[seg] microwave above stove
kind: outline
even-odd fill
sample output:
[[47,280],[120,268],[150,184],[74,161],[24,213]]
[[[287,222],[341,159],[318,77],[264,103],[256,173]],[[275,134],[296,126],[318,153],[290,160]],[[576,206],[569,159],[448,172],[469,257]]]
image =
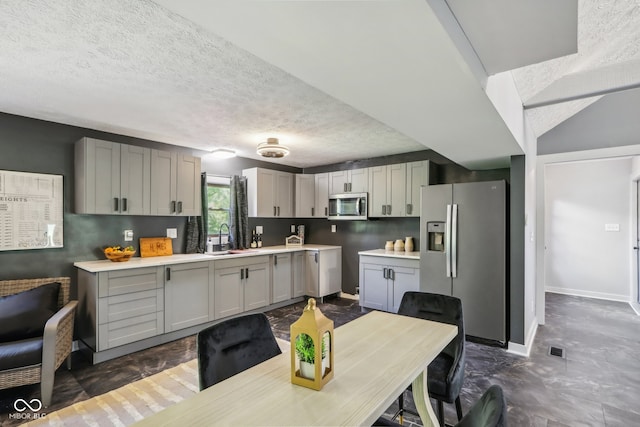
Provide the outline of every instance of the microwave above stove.
[[367,193],[344,193],[342,194],[334,194],[329,196],[329,211],[328,220],[367,220]]

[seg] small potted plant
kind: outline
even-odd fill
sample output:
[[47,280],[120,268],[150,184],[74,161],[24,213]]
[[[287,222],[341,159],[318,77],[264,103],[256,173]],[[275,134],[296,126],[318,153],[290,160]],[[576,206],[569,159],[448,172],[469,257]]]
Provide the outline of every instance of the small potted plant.
[[[315,348],[313,340],[310,335],[302,333],[296,338],[295,347],[296,354],[300,362],[300,373],[302,377],[313,380],[315,377],[315,367],[314,362],[315,352]],[[325,366],[326,349],[324,340],[322,340],[322,362],[323,360],[322,373],[324,370]]]

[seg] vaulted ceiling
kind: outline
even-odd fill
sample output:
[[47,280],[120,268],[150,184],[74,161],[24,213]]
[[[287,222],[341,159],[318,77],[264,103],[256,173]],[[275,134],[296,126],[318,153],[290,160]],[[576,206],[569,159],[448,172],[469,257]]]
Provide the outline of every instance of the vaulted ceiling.
[[0,26],[4,29],[0,44],[0,111],[128,135],[204,150],[232,148],[242,157],[258,158],[254,147],[268,137],[278,137],[293,153],[280,161],[293,166],[306,167],[430,148],[469,168],[506,167],[510,156],[523,152],[484,91],[487,75],[516,68],[512,73],[537,135],[541,135],[592,101],[563,102],[595,92],[604,93],[637,83],[638,8],[633,1],[606,2],[591,0],[434,0],[342,1],[214,0],[151,1],[103,0],[37,1],[3,0],[0,4]]

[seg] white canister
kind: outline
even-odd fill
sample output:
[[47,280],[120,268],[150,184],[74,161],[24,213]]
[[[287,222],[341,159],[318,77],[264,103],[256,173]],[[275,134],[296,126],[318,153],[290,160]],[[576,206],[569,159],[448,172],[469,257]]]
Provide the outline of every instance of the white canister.
[[404,243],[402,239],[397,239],[394,245],[394,251],[398,252],[403,251],[405,250]]
[[393,241],[386,241],[385,247],[385,251],[393,251],[394,249],[394,245]]
[[413,239],[411,236],[407,236],[405,239],[405,245],[404,243],[405,248],[405,252],[413,252],[414,248]]

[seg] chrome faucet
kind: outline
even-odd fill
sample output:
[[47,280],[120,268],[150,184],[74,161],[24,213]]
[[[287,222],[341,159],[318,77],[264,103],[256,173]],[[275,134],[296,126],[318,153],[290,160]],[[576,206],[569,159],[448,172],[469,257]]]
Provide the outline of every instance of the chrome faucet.
[[[229,224],[223,223],[220,225],[219,232],[219,250],[225,250],[229,248],[229,241],[230,229],[228,225]],[[227,240],[227,244],[225,245],[222,244],[222,231],[223,227],[227,227],[227,236],[228,236]]]

